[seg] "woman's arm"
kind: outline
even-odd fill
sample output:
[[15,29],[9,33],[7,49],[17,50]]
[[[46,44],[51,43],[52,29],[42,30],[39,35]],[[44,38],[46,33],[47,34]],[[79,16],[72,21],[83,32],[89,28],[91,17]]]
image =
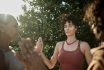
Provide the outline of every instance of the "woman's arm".
[[89,65],[92,59],[92,55],[90,51],[90,47],[88,43],[86,42],[82,42],[82,49],[84,50],[83,54],[84,53],[88,66]]
[[59,48],[58,48],[60,44],[61,43],[57,43],[55,48],[54,53],[50,60],[45,56],[43,52],[41,53],[40,54],[40,55],[42,58],[44,62],[48,67],[50,69],[52,69],[55,65],[57,61],[59,50]]

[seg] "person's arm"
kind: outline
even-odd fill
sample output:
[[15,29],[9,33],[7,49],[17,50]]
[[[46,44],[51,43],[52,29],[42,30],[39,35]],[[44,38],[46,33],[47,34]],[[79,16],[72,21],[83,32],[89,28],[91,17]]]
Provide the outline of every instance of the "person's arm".
[[90,47],[88,43],[87,42],[83,42],[83,48],[85,57],[88,65],[89,65],[92,59],[92,55],[90,51]]
[[58,48],[60,44],[61,43],[57,43],[55,48],[54,53],[50,60],[45,56],[43,52],[41,53],[40,54],[40,55],[42,58],[44,62],[50,70],[51,69],[55,66],[55,65],[57,61],[59,51]]
[[97,50],[93,53],[93,57],[91,62],[87,70],[104,70],[104,57],[103,59],[104,51],[101,49],[99,50],[100,47],[96,48]]

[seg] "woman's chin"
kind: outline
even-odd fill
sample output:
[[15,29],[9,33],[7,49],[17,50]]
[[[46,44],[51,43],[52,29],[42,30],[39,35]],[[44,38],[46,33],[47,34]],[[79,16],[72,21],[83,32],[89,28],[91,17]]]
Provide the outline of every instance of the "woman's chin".
[[71,34],[65,34],[68,36],[74,36]]

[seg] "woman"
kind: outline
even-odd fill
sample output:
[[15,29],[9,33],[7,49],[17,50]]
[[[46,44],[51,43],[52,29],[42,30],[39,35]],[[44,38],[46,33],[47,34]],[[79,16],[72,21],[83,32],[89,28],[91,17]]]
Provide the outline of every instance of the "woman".
[[97,47],[91,50],[93,54],[93,58],[90,65],[89,64],[88,70],[104,70],[104,3],[103,5],[104,1],[104,0],[92,0],[91,3],[86,10],[85,15],[85,19],[90,23],[90,27],[91,26],[94,33],[97,39],[98,38],[101,42],[100,44],[99,47]]
[[11,41],[12,41],[16,38],[17,34],[17,23],[16,19],[12,16],[10,15],[0,14],[0,49],[4,55],[4,59],[1,59],[0,57],[0,62],[4,60],[5,58],[5,64],[6,62],[5,67],[9,68],[5,70],[24,70],[24,68],[20,61],[16,58],[14,54],[9,47],[11,47],[9,45]]
[[[42,58],[44,62],[48,67],[50,69],[52,69],[55,65],[57,61],[60,63],[60,70],[84,70],[84,60],[85,58],[87,62],[89,65],[92,57],[93,56],[91,56],[89,44],[86,42],[81,41],[76,38],[75,34],[77,30],[77,26],[75,25],[77,25],[73,16],[68,14],[65,14],[64,17],[63,22],[64,20],[63,24],[64,22],[64,30],[67,37],[68,38],[64,41],[59,42],[57,43],[55,48],[54,53],[50,60],[46,58],[43,52],[42,51],[43,46],[37,46],[38,52],[39,54]],[[39,43],[38,41],[39,44],[43,45],[42,42],[43,44],[42,39]],[[39,52],[40,49],[40,54]]]

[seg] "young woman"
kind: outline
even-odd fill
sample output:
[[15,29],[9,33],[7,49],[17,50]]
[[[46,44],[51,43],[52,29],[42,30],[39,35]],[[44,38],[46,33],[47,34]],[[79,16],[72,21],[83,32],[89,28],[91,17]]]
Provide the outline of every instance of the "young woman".
[[16,19],[12,16],[10,15],[0,14],[0,52],[1,50],[4,56],[3,58],[5,58],[3,59],[1,58],[0,57],[0,62],[4,60],[5,59],[5,63],[7,63],[5,65],[7,66],[3,66],[9,68],[4,70],[24,70],[24,68],[22,64],[21,65],[21,61],[20,63],[19,61],[15,56],[14,54],[9,47],[10,42],[14,40],[16,38],[17,34],[17,23]]
[[[89,44],[86,42],[81,41],[77,39],[75,33],[76,35],[77,28],[75,20],[73,16],[68,14],[65,14],[64,19],[64,24],[63,22],[64,26],[64,31],[67,37],[68,38],[64,41],[59,42],[57,43],[53,54],[50,60],[46,58],[46,57],[42,51],[43,45],[42,39],[41,38],[37,45],[37,49],[39,54],[42,58],[44,62],[48,67],[50,69],[52,69],[55,65],[57,61],[60,63],[60,70],[84,70],[84,59],[86,59],[87,63],[90,64],[92,56],[91,56]],[[41,44],[40,46],[38,45]],[[39,52],[40,50],[40,54]]]

